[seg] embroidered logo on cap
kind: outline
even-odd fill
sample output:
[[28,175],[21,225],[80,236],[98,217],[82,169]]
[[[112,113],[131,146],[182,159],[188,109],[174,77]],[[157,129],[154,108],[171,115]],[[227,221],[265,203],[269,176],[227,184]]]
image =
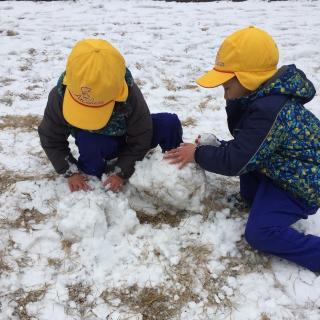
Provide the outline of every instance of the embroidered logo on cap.
[[90,87],[81,87],[81,94],[74,94],[69,90],[70,93],[73,98],[74,99],[78,102],[87,106],[95,107],[99,107],[104,105],[107,103],[103,101],[95,101],[93,97],[89,95],[92,90]]

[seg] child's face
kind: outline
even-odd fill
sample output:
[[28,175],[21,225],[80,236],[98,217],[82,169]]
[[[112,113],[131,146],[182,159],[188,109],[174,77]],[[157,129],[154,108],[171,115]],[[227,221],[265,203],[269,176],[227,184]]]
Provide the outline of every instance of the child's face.
[[223,84],[224,92],[224,99],[226,100],[230,100],[240,98],[249,94],[250,94],[251,91],[248,90],[242,86],[236,77],[233,77],[233,78],[229,80]]

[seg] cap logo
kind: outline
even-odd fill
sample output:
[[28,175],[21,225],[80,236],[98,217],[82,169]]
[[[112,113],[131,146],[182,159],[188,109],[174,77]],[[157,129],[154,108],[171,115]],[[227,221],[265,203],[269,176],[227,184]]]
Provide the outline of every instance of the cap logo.
[[79,94],[74,94],[69,90],[70,93],[73,98],[74,99],[78,102],[87,106],[92,107],[98,107],[102,106],[106,104],[106,102],[102,101],[95,101],[95,99],[89,95],[92,90],[90,87],[81,87],[81,93]]

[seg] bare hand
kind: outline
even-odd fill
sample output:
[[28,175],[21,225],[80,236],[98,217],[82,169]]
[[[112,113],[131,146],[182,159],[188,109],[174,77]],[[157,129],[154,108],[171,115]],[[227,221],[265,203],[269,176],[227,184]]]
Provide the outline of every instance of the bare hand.
[[187,163],[194,162],[194,157],[196,146],[195,144],[189,143],[181,143],[179,147],[166,152],[164,156],[164,159],[169,160],[170,165],[171,164],[179,164],[179,169],[183,168]]
[[86,181],[87,181],[86,177],[80,174],[80,173],[76,173],[69,177],[67,178],[70,191],[72,192],[82,190],[86,191],[91,189],[90,188]]
[[117,175],[111,175],[103,182],[103,186],[104,186],[108,189],[114,192],[118,192],[122,190],[124,183],[124,182],[123,178],[122,178]]

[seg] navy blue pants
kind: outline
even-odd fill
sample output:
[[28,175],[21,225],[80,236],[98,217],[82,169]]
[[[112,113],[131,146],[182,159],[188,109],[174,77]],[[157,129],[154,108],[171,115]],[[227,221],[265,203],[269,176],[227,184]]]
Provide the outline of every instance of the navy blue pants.
[[[84,173],[100,177],[105,171],[106,165],[106,161],[116,158],[121,150],[125,145],[125,136],[117,137],[104,135],[82,130],[78,130],[75,134],[75,142],[79,150],[78,166]],[[151,114],[153,125],[153,135],[150,149],[158,145],[161,147],[163,152],[179,146],[182,141],[182,130],[181,123],[176,114],[166,113]]]
[[248,243],[254,248],[294,262],[313,271],[320,271],[320,237],[312,235],[306,235],[290,227],[292,224],[301,219],[307,219],[309,215],[315,214],[318,208],[309,206],[300,200],[294,197],[284,190],[274,185],[271,180],[258,173],[254,172],[240,176],[240,193],[248,202],[252,203],[251,209],[245,231],[245,237]]

